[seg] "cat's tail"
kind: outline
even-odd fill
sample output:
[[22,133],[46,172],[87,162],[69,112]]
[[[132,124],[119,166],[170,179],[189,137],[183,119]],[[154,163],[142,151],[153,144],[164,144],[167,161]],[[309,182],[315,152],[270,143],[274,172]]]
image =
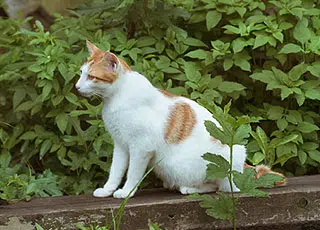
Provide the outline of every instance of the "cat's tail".
[[257,179],[261,177],[262,175],[267,174],[273,174],[281,176],[283,179],[283,180],[276,182],[275,181],[275,186],[281,186],[286,185],[287,181],[286,177],[281,173],[277,172],[271,170],[270,167],[266,166],[267,165],[262,165],[252,166],[246,163],[244,165],[244,169],[249,168],[253,168],[256,172],[255,177],[253,178]]

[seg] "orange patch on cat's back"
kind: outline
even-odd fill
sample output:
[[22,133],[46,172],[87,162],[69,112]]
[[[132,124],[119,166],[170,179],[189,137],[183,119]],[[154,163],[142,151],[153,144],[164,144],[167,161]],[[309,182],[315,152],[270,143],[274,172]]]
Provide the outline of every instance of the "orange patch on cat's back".
[[178,97],[178,96],[167,91],[162,89],[159,89],[160,92],[165,96],[170,98],[177,97]]
[[192,133],[194,127],[197,121],[196,120],[196,115],[194,111],[189,104],[183,102],[179,102],[174,105],[171,109],[165,128],[165,134],[164,138],[168,144],[177,144],[188,138]]

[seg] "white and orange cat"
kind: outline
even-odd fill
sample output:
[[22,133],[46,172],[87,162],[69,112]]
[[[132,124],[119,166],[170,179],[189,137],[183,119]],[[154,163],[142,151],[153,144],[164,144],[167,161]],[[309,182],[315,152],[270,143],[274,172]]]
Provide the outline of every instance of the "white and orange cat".
[[[121,59],[111,52],[104,52],[91,43],[87,41],[87,45],[91,56],[81,67],[81,75],[76,85],[77,90],[84,96],[98,95],[103,98],[104,102],[102,113],[103,120],[114,141],[114,147],[113,158],[109,178],[104,186],[95,190],[93,195],[97,197],[106,197],[112,195],[117,198],[126,198],[143,176],[148,166],[155,165],[154,170],[157,176],[163,180],[163,187],[171,189],[177,189],[183,194],[212,192],[217,190],[227,192],[231,191],[230,185],[227,178],[210,181],[206,181],[206,171],[207,163],[201,156],[205,153],[210,152],[219,154],[229,161],[230,148],[210,136],[204,125],[205,120],[210,120],[219,126],[218,122],[213,118],[209,111],[195,102],[184,97],[176,96],[156,88],[142,75],[134,71]],[[246,152],[245,146],[235,145],[234,150],[233,169],[242,172],[245,166]],[[118,188],[126,171],[127,177],[123,188]],[[270,170],[266,167],[261,167],[265,171]],[[234,184],[233,190],[239,191]],[[136,191],[133,191],[130,196],[134,195]]]

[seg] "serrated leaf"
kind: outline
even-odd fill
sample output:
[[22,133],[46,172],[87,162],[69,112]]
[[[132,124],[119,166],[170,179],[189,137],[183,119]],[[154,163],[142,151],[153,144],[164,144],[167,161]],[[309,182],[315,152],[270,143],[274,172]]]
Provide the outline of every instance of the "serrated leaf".
[[207,179],[213,181],[219,178],[221,179],[226,177],[228,173],[230,167],[228,161],[225,159],[220,155],[219,155],[207,153],[203,155],[203,157],[205,160],[210,162],[207,166]]
[[233,199],[231,196],[221,193],[219,193],[219,198],[215,198],[213,203],[212,201],[210,207],[210,208],[206,210],[206,213],[210,216],[212,216],[218,219],[229,220],[231,220],[233,217]]
[[220,140],[223,144],[230,143],[231,139],[231,137],[226,135],[223,131],[216,126],[212,121],[205,121],[205,126],[207,130],[210,134],[212,136],[216,139]]
[[233,144],[236,144],[243,145],[247,144],[247,140],[246,140],[250,135],[251,130],[251,126],[248,124],[244,124],[237,128],[233,137]]
[[280,51],[279,53],[282,54],[297,53],[301,52],[302,51],[304,50],[298,45],[290,43],[291,44],[288,44],[284,46],[283,47]]
[[209,11],[206,16],[206,21],[207,29],[208,31],[215,27],[220,21],[222,17],[222,14],[220,12],[214,11]]

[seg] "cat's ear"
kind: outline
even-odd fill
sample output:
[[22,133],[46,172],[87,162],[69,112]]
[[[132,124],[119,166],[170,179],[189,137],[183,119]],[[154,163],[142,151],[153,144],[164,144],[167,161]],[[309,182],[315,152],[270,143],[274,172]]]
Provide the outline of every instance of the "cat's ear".
[[118,72],[120,66],[120,62],[116,55],[110,52],[105,52],[104,57],[104,61],[105,67],[106,67],[108,72]]
[[87,40],[86,39],[86,44],[89,52],[92,57],[93,55],[93,54],[98,52],[101,50],[89,41]]

